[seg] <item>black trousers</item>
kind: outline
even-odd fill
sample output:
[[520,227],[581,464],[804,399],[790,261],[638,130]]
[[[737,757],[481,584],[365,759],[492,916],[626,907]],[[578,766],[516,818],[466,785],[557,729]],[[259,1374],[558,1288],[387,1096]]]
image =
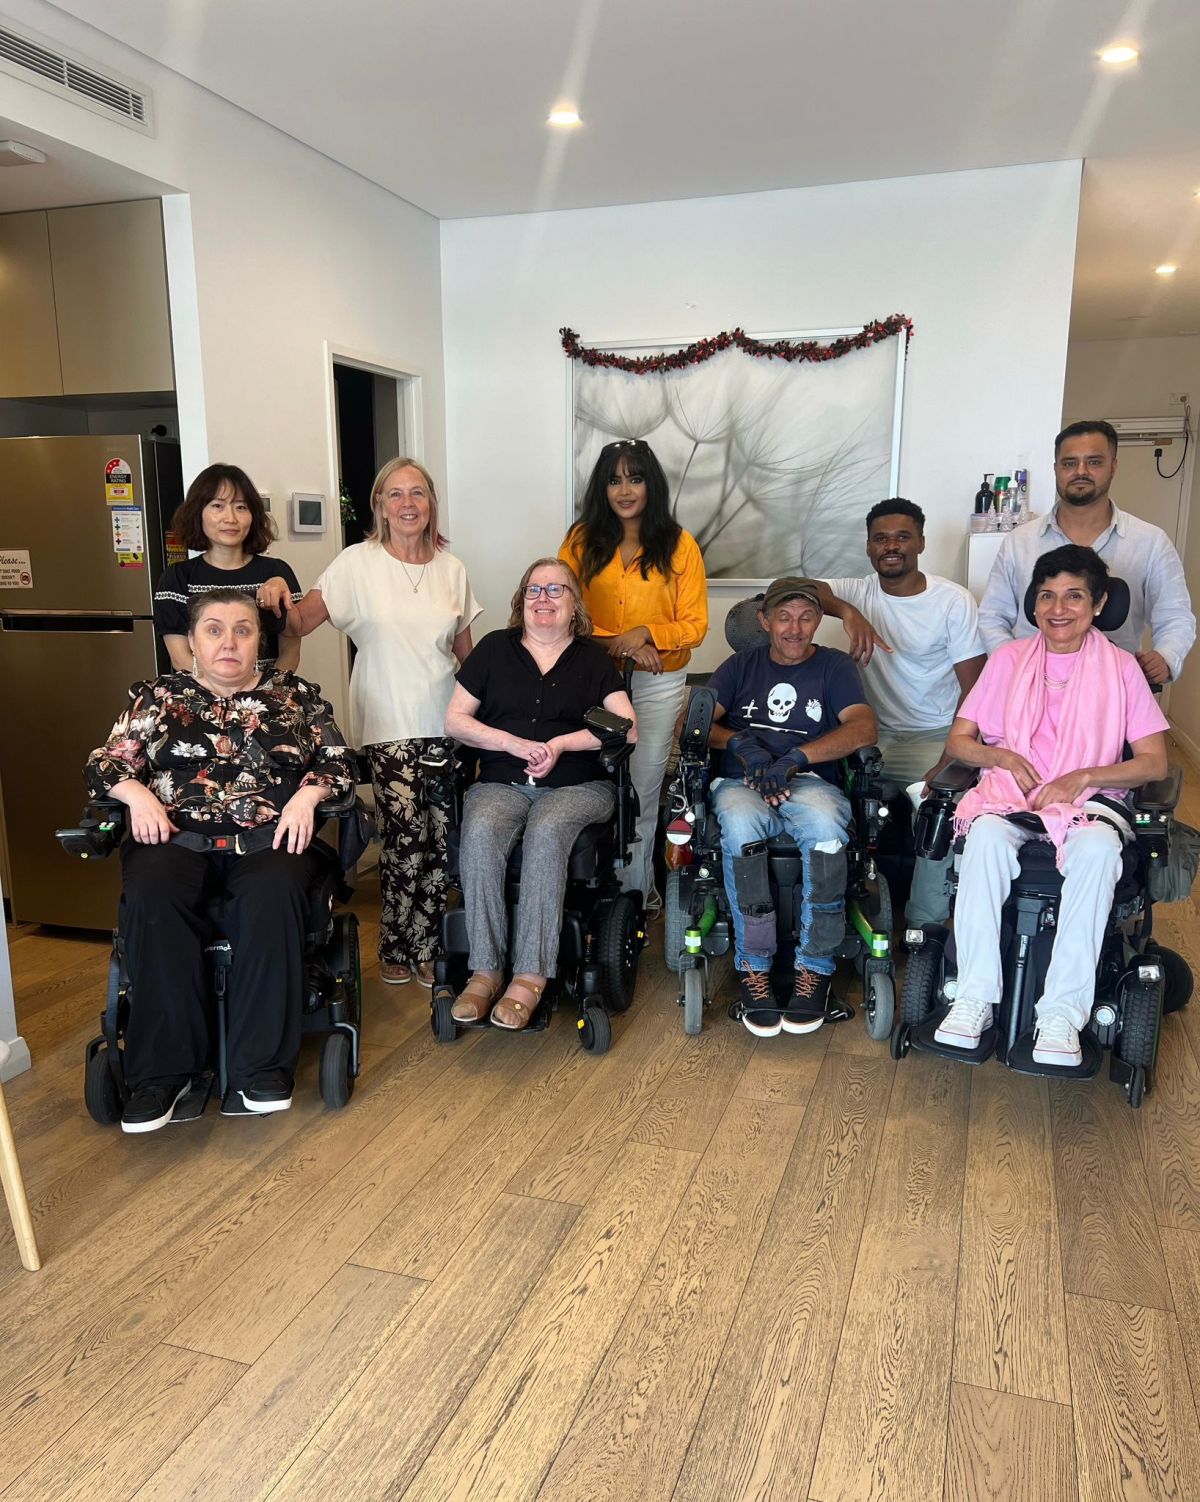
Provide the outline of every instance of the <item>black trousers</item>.
[[123,884],[121,927],[132,989],[132,1001],[125,1043],[125,1074],[132,1088],[196,1073],[211,1061],[210,1027],[214,1022],[203,947],[213,937],[206,908],[211,897],[225,893],[220,931],[230,941],[233,956],[228,989],[228,1067],[231,1086],[244,1086],[260,1071],[279,1069],[293,1076],[300,1048],[308,894],[320,870],[320,857],[310,849],[299,856],[271,849],[244,856],[192,852],[173,845],[141,845],[128,840],[122,848]]

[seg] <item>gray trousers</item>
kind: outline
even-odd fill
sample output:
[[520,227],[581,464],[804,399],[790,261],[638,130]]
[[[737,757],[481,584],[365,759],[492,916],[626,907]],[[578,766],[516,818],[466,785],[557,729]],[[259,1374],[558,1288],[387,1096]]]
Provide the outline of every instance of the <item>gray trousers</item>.
[[465,794],[459,862],[470,948],[469,961],[472,970],[503,971],[508,950],[505,875],[508,857],[523,833],[523,853],[512,967],[513,973],[555,976],[569,853],[578,835],[588,824],[607,821],[615,808],[615,791],[610,783],[597,781],[561,788],[476,782]]

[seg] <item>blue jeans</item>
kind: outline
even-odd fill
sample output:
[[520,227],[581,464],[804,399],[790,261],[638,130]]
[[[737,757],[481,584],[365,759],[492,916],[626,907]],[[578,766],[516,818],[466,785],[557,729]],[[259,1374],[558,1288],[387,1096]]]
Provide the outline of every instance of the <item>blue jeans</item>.
[[[845,849],[851,811],[848,800],[836,787],[813,773],[792,780],[789,799],[772,809],[757,792],[736,779],[721,779],[713,784],[711,802],[721,827],[724,882],[733,918],[736,966],[742,970],[769,971],[776,947],[773,934],[760,933],[751,952],[746,948],[746,919],[737,900],[734,860],[746,845],[786,833],[796,841],[803,858],[801,921],[795,951],[795,966],[826,975],[834,974],[836,953],[844,937],[847,870]],[[756,931],[769,927],[755,924]]]

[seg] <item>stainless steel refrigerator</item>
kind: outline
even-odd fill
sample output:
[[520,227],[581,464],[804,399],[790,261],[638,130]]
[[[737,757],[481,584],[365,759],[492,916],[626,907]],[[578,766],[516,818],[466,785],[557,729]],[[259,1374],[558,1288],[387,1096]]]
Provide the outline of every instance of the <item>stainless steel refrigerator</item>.
[[120,885],[119,861],[85,862],[65,854],[54,839],[54,829],[77,823],[85,797],[82,768],[90,751],[105,740],[134,680],[154,677],[161,661],[153,627],[152,594],[163,563],[163,526],[182,497],[178,446],[130,436],[63,436],[0,439],[0,783],[7,836],[13,917],[23,921],[103,929],[114,924]]

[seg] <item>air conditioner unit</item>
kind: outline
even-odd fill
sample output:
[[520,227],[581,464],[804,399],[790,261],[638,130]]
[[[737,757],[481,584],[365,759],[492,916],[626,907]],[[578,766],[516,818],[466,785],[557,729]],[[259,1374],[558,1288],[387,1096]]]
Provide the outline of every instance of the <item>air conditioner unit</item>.
[[76,104],[147,134],[154,135],[152,101],[149,89],[79,53],[66,49],[40,33],[13,25],[5,16],[0,15],[0,72],[69,99]]
[[1186,417],[1183,411],[1167,415],[1108,419],[1122,444],[1143,444],[1182,441],[1186,432]]

